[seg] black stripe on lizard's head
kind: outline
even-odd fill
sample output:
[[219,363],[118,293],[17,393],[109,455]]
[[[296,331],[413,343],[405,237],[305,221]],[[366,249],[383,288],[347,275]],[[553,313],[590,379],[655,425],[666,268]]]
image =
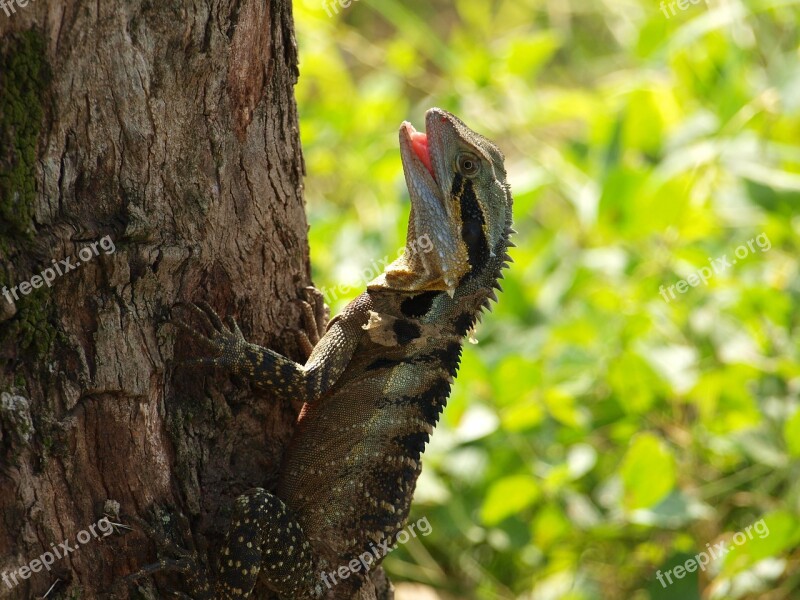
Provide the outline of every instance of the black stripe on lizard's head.
[[426,133],[417,132],[409,123],[403,123],[400,132],[400,146],[405,176],[411,200],[411,210],[405,253],[369,285],[371,289],[381,288],[415,292],[446,291],[452,296],[460,284],[482,272],[496,256],[504,256],[511,219],[512,201],[502,154],[492,142],[468,128],[460,119],[442,109],[434,108],[426,113]]

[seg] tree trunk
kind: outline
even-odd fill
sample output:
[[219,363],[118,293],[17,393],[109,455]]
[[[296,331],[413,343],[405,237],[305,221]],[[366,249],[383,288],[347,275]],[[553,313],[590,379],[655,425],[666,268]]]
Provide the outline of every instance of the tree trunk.
[[[167,321],[175,302],[206,300],[222,314],[236,315],[248,339],[302,360],[289,329],[300,326],[300,311],[295,301],[310,281],[302,185],[303,167],[293,89],[299,71],[289,0],[208,0],[204,2],[5,0],[0,5],[0,385],[0,598],[39,598],[56,583],[49,597],[106,598],[114,580],[156,559],[155,546],[134,526],[131,532],[118,527],[107,538],[103,512],[137,514],[179,539],[175,515],[185,513],[201,556],[213,565],[234,497],[251,487],[272,487],[298,411],[209,368],[191,368],[174,363],[198,353]],[[180,587],[180,580],[159,576],[156,581]],[[160,596],[146,585],[145,598]],[[256,598],[272,597],[264,590],[257,590]]]

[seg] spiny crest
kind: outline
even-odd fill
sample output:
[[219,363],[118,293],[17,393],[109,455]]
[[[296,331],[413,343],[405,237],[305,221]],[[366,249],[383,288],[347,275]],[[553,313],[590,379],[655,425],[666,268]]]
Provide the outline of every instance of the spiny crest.
[[482,317],[482,311],[485,309],[490,312],[494,309],[492,303],[498,301],[497,290],[502,293],[503,289],[499,281],[504,278],[504,270],[510,267],[510,264],[514,262],[507,250],[517,246],[511,241],[510,236],[517,233],[509,224],[504,233],[505,247],[497,275],[491,285],[492,289],[489,292],[486,299],[482,304],[479,313],[475,316],[479,322]]

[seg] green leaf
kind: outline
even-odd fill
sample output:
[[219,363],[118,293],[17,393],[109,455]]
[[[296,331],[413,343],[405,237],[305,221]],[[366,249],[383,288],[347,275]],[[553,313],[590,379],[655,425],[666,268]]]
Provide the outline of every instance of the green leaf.
[[662,440],[650,433],[643,433],[634,439],[623,461],[620,471],[623,483],[624,495],[624,506],[629,510],[652,507],[666,497],[674,488],[676,481],[676,469],[675,460],[670,450]]
[[529,475],[514,475],[497,480],[489,489],[481,511],[481,519],[488,526],[496,525],[507,518],[523,511],[533,505],[539,498],[541,494],[537,482]]
[[728,538],[726,546],[730,551],[726,554],[723,572],[728,575],[733,575],[746,569],[767,558],[781,556],[783,552],[796,548],[800,542],[800,520],[793,514],[783,511],[778,511],[772,513],[732,534]]
[[800,410],[797,410],[791,418],[787,420],[784,426],[784,436],[789,453],[795,457],[800,456]]
[[560,506],[550,503],[543,507],[537,514],[533,521],[531,529],[534,541],[538,547],[544,549],[548,548],[563,537],[570,534],[573,530],[573,526],[564,514]]
[[608,381],[611,386],[619,406],[626,412],[630,414],[639,414],[647,411],[652,405],[655,399],[655,395],[663,390],[664,386],[662,381],[649,364],[640,356],[631,352],[626,352],[609,364]]

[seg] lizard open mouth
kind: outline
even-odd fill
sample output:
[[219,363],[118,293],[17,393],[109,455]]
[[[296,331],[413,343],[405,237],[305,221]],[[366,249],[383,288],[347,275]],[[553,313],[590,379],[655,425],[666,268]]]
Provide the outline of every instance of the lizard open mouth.
[[418,132],[410,123],[406,122],[403,125],[404,133],[408,140],[410,147],[414,154],[431,175],[436,182],[436,177],[432,162],[428,140],[428,135],[423,132]]
[[412,148],[417,156],[435,179],[435,177],[428,145],[428,135],[425,133],[415,131],[411,133],[411,138]]

